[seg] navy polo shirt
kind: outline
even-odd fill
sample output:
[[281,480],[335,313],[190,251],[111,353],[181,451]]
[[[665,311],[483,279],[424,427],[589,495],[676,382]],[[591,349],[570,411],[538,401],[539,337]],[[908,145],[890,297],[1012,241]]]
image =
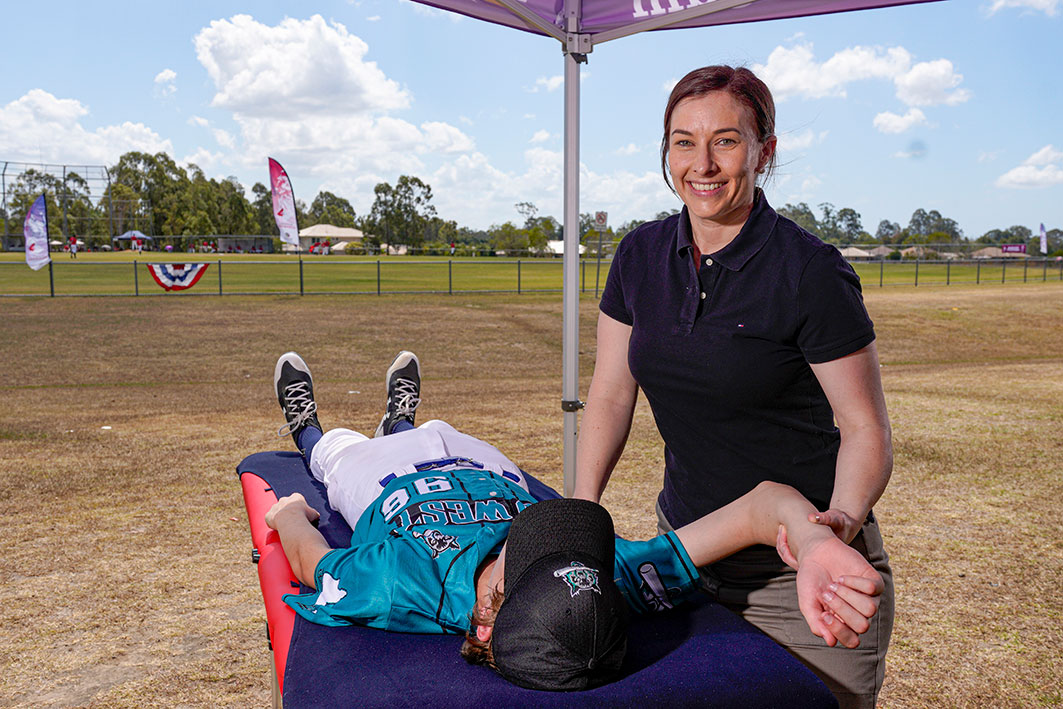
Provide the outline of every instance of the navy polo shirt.
[[695,269],[688,210],[661,221],[646,223],[624,237],[617,250],[600,303],[601,312],[632,327],[627,359],[632,375],[648,399],[665,446],[665,478],[659,501],[669,522],[677,528],[733,501],[766,480],[790,484],[821,509],[827,509],[832,492],[840,437],[830,405],[808,363],[831,361],[857,351],[875,340],[873,326],[864,306],[858,277],[836,249],[777,214],[758,188],[750,217],[737,237],[723,249],[703,256]]

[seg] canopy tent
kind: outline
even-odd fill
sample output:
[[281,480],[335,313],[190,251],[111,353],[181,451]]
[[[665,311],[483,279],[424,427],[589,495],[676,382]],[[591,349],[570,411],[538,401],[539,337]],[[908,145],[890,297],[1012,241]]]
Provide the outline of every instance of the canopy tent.
[[138,239],[146,241],[154,241],[153,237],[144,234],[138,230],[130,230],[118,236],[112,237],[113,241]]
[[579,283],[578,258],[579,230],[579,64],[584,63],[596,44],[649,30],[690,28],[760,21],[936,1],[926,0],[413,0],[419,3],[556,39],[561,42],[564,59],[564,188],[563,332],[562,409],[564,413],[564,494],[570,496],[574,486],[576,470],[577,411],[582,408],[578,388],[578,305]]

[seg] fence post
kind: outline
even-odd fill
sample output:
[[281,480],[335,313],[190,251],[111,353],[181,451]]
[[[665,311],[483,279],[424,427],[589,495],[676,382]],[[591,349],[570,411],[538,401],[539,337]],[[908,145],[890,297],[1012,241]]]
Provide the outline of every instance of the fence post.
[[303,296],[304,294],[304,282],[303,265],[303,261],[301,258],[301,252],[299,255],[299,287],[300,295]]
[[976,285],[980,285],[980,267],[981,261],[977,261],[976,264]]
[[915,281],[914,285],[917,287],[918,286],[919,266],[919,260],[917,259],[915,263]]
[[222,274],[222,262],[219,258],[217,262],[218,274],[218,295],[221,296],[223,295]]
[[951,261],[946,261],[946,286],[950,286],[950,271]]
[[381,295],[381,262],[379,258],[376,263],[377,269],[377,292],[378,296]]
[[135,296],[139,296],[138,274],[137,267],[138,262],[135,259],[133,262],[134,280]]
[[580,289],[581,293],[586,292],[586,276],[585,272],[586,268],[586,260],[581,260],[581,268]]
[[448,260],[448,294],[453,296],[452,264],[452,260]]
[[517,261],[517,291],[518,295],[521,294],[521,261],[519,258]]
[[1047,282],[1047,259],[1046,257],[1043,261],[1043,282]]
[[1007,261],[1002,259],[1001,263],[1002,265],[1002,275],[1001,284],[1005,283],[1006,271],[1006,265]]
[[1024,263],[1023,282],[1025,283],[1027,282],[1028,266],[1028,259],[1024,259]]
[[53,266],[53,262],[49,259],[49,271],[50,293],[51,297],[55,297],[54,287]]
[[883,287],[884,265],[886,259],[880,259],[880,282],[879,284],[880,288]]

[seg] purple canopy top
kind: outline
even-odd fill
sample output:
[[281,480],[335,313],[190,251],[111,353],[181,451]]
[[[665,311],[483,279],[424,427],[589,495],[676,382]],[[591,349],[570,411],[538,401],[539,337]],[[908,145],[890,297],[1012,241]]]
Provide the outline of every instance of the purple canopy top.
[[487,21],[562,40],[567,33],[589,35],[591,44],[595,44],[646,30],[688,28],[760,21],[936,1],[932,0],[580,0],[570,4],[579,8],[574,26],[565,22],[565,0],[415,0],[421,3]]

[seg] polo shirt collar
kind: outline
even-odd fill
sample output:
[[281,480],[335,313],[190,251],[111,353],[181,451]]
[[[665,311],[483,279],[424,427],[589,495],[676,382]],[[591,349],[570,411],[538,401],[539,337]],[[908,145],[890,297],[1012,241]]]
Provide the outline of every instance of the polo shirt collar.
[[[778,216],[774,209],[770,207],[762,190],[758,186],[755,190],[753,208],[746,222],[739,233],[731,243],[711,255],[714,261],[732,271],[741,270],[748,261],[758,253],[771,236],[778,220]],[[680,215],[675,244],[676,253],[682,257],[692,247],[692,234],[688,211],[685,205]]]

